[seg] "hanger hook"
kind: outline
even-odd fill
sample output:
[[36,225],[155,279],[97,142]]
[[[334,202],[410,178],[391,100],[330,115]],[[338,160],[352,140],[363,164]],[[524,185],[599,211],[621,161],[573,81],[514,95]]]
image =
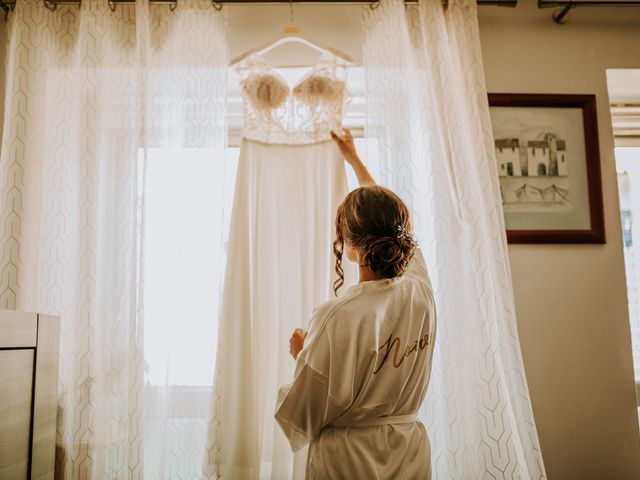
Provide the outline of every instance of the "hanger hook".
[[216,3],[216,1],[214,0],[211,1],[213,8],[217,11],[221,11],[224,5]]
[[169,10],[172,12],[174,12],[176,10],[178,2],[178,0],[174,0],[169,6]]
[[290,23],[293,24],[294,22],[294,16],[293,5],[293,1],[291,0],[289,0],[290,14]]
[[371,10],[375,10],[379,5],[379,1],[374,1],[373,3],[369,4],[370,11]]

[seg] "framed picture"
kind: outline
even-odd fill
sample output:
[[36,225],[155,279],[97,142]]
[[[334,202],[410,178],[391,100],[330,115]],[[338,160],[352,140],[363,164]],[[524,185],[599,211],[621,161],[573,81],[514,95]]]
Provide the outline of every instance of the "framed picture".
[[604,222],[595,95],[529,94],[488,94],[507,235],[509,243],[605,243]]

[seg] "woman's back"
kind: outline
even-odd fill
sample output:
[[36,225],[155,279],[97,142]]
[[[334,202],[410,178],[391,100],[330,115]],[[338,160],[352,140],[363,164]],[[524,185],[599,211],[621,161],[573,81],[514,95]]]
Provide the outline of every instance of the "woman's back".
[[[351,288],[340,297],[325,303],[316,310],[305,348],[299,355],[297,373],[309,376],[306,394],[321,400],[309,407],[318,410],[311,416],[316,417],[318,432],[310,447],[308,466],[309,478],[379,478],[428,478],[429,462],[429,444],[424,426],[415,420],[415,415],[425,396],[430,374],[436,324],[436,316],[431,287],[421,253],[417,251],[407,270],[401,277],[362,282]],[[289,417],[288,405],[285,399],[276,417],[279,421]],[[281,421],[283,427],[287,433],[287,423]],[[299,409],[299,405],[291,403],[290,407]]]

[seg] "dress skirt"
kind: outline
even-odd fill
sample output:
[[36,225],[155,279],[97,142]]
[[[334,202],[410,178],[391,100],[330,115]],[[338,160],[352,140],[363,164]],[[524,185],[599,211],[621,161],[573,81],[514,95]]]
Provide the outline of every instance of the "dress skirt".
[[[304,478],[306,450],[296,453],[295,461],[287,440],[274,419],[278,388],[292,380],[295,364],[289,353],[289,338],[295,328],[306,328],[314,307],[333,296],[332,284],[335,279],[332,244],[335,237],[335,217],[337,208],[348,193],[344,159],[332,140],[306,145],[269,144],[242,139],[230,228],[220,321],[215,384],[216,388],[213,429],[216,467],[222,478],[245,479],[279,479]],[[347,283],[353,283],[354,268],[347,266]]]

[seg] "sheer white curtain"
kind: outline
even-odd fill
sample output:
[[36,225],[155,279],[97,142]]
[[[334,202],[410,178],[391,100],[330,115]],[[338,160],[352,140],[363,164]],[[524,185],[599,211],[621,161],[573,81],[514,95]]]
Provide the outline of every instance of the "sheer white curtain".
[[[185,148],[211,153],[211,162],[219,161],[225,137],[225,90],[227,59],[226,20],[207,0],[180,0],[174,12],[166,5],[151,5],[140,0],[134,5],[117,5],[113,11],[106,0],[83,0],[81,5],[59,5],[53,12],[40,0],[18,0],[15,10],[9,15],[4,122],[0,168],[0,307],[59,314],[62,319],[57,451],[57,479],[200,478],[205,446],[210,385],[177,388],[180,376],[172,373],[171,345],[145,341],[160,329],[179,342],[185,319],[177,315],[168,322],[155,312],[145,316],[145,249],[155,240],[145,236],[145,181],[155,162],[186,162]],[[207,221],[221,224],[220,206],[211,204]],[[224,175],[210,178],[209,189],[223,192]],[[212,265],[211,278],[217,277],[223,265]],[[210,339],[215,359],[215,333],[209,328]],[[217,312],[213,311],[209,325],[214,326]],[[189,249],[188,245],[175,244],[175,249]],[[219,295],[212,280],[211,295]]]
[[479,39],[476,6],[474,0],[450,0],[445,11],[440,0],[421,0],[418,6],[405,7],[403,0],[383,0],[377,8],[363,8],[364,57],[367,85],[367,136],[378,139],[382,181],[398,192],[410,205],[416,230],[429,265],[436,293],[438,316],[437,342],[428,397],[421,413],[431,437],[434,479],[538,479],[546,477],[533,417],[519,344],[501,203]]

